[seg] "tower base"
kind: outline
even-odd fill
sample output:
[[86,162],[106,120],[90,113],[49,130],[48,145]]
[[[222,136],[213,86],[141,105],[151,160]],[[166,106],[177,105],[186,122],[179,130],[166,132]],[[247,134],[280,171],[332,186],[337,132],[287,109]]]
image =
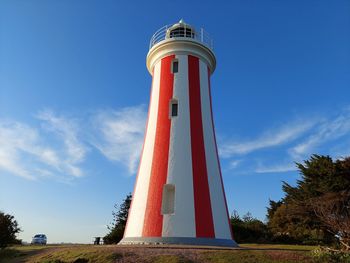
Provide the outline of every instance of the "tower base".
[[117,245],[167,245],[165,244],[174,245],[188,245],[209,246],[230,247],[238,247],[238,244],[234,240],[230,239],[203,238],[181,237],[124,237]]

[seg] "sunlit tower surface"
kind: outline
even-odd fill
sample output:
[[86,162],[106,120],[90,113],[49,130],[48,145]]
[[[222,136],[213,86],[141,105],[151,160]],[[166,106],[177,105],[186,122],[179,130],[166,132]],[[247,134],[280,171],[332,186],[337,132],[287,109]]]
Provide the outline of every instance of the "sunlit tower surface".
[[237,246],[232,236],[220,167],[214,129],[211,99],[210,76],[215,71],[216,63],[211,37],[202,29],[198,31],[180,19],[179,23],[161,28],[151,37],[150,48],[147,57],[147,67],[153,78],[152,83],[150,102],[144,142],[139,168],[124,236],[119,244],[172,244],[222,246]]

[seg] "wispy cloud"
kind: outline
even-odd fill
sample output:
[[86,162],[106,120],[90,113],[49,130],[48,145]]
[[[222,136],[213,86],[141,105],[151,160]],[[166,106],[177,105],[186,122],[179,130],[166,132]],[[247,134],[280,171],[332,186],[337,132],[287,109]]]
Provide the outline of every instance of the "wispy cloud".
[[235,142],[229,141],[222,144],[222,147],[220,147],[220,152],[223,157],[229,157],[235,155],[242,155],[250,153],[261,149],[278,146],[284,144],[291,142],[298,138],[307,131],[311,129],[316,123],[316,120],[304,120],[302,121],[295,121],[286,124],[280,127],[275,130],[271,130],[265,131],[262,135],[255,139],[249,141],[243,142]]
[[[50,134],[45,134],[42,129],[30,126],[26,124],[9,120],[0,122],[0,168],[19,176],[29,179],[36,179],[41,176],[47,177],[52,175],[80,177],[83,173],[79,165],[84,159],[86,152],[86,147],[78,139],[78,129],[76,124],[72,120],[62,117],[58,117],[51,111],[45,111],[38,114],[38,119],[40,119],[43,126],[48,130]],[[56,145],[52,144],[52,137],[57,136],[60,142]]]
[[[64,160],[61,160],[61,168],[63,165],[65,170],[70,174],[77,177],[84,175],[82,171],[78,164],[84,161],[86,155],[88,150],[86,145],[81,141],[81,136],[78,123],[76,120],[68,118],[63,116],[59,116],[50,110],[46,110],[40,112],[37,116],[38,119],[43,121],[42,126],[50,132],[54,133],[63,143],[64,147],[65,156]],[[50,152],[46,153],[48,158],[52,158],[53,162],[55,160]]]
[[100,111],[93,119],[93,125],[96,132],[93,143],[101,152],[104,155],[109,159],[126,165],[130,173],[132,174],[136,172],[137,162],[139,158],[142,145],[146,118],[146,112],[143,105],[135,107],[130,107],[119,110],[110,110]]
[[29,179],[35,179],[36,177],[32,166],[27,163],[40,163],[56,167],[58,166],[59,160],[56,152],[51,148],[46,146],[41,143],[39,134],[36,129],[22,123],[6,120],[8,121],[0,121],[0,168],[19,176]]
[[300,143],[289,149],[290,154],[295,158],[299,158],[314,153],[318,146],[322,145],[330,141],[333,141],[346,135],[350,135],[350,110],[346,110],[337,116],[333,119],[328,119],[320,123],[314,133],[307,137]]
[[90,151],[97,150],[110,160],[115,161],[127,168],[130,174],[134,174],[142,145],[146,114],[144,105],[116,110],[102,110],[79,119],[72,118],[67,116],[58,114],[51,110],[44,110],[35,115],[40,125],[30,125],[12,120],[6,120],[0,119],[0,169],[21,177],[34,180],[40,178],[55,178],[61,181],[65,181],[85,175],[84,163]]
[[[236,159],[238,155],[243,164],[249,163],[249,167],[244,167],[244,165],[239,165],[239,169],[248,170],[255,173],[279,173],[297,170],[294,162],[301,162],[306,159],[308,159],[310,155],[315,153],[328,154],[335,157],[343,157],[350,154],[350,150],[346,149],[345,145],[349,146],[350,140],[350,108],[335,113],[331,116],[326,115],[321,118],[302,119],[298,121],[292,121],[282,126],[276,128],[263,131],[261,135],[249,141],[242,142],[236,141],[226,141],[221,143],[220,153],[222,157],[227,160],[227,167],[237,170]],[[266,150],[260,153],[261,148]]]
[[280,173],[285,172],[296,171],[297,169],[296,165],[293,163],[287,162],[289,163],[284,164],[280,164],[276,165],[266,166],[258,165],[255,169],[255,173]]
[[243,161],[241,160],[231,160],[229,164],[229,169],[236,169],[234,168],[238,167],[238,165]]

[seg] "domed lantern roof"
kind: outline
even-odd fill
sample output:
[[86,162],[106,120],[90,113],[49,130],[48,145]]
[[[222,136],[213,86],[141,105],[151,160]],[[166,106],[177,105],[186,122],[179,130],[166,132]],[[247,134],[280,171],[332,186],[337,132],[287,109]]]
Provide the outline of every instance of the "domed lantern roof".
[[182,19],[177,23],[168,28],[166,34],[166,38],[176,38],[180,37],[191,38],[195,39],[195,32],[194,28],[190,25],[186,23],[185,23],[183,19]]

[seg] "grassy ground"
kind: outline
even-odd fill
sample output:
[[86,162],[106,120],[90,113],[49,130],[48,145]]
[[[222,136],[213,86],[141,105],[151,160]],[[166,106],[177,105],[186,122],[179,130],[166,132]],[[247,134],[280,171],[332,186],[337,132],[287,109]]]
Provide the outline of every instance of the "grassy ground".
[[16,263],[23,262],[35,263],[34,262],[52,263],[75,262],[73,263],[96,262],[102,263],[117,262],[141,262],[172,263],[194,263],[198,262],[219,263],[233,262],[242,263],[278,263],[301,262],[313,262],[309,252],[316,247],[310,246],[275,245],[241,244],[239,249],[214,249],[199,247],[186,248],[177,246],[167,247],[150,247],[106,246],[81,245],[41,246],[17,246],[0,251],[0,262]]

